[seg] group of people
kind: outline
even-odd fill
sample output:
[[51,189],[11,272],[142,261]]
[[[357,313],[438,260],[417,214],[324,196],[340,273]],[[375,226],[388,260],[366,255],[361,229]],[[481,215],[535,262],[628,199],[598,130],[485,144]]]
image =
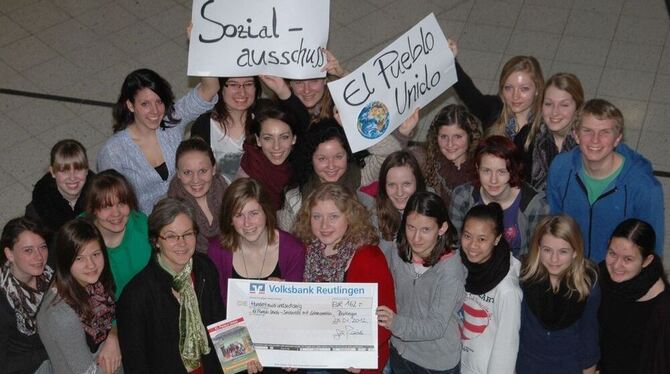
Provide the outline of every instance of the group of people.
[[[536,58],[516,55],[502,69],[498,95],[482,95],[457,61],[458,82],[454,87],[464,105],[447,105],[433,118],[424,143],[408,145],[419,119],[418,109],[391,135],[367,150],[353,154],[325,82],[346,74],[334,56],[327,50],[326,78],[288,81],[274,76],[207,78],[177,101],[167,81],[150,69],[135,70],[126,77],[113,110],[114,132],[97,155],[97,172],[91,171],[85,148],[75,139],[60,140],[52,149],[49,172],[37,182],[24,216],[6,222],[0,240],[0,366],[9,373],[221,373],[221,367],[205,326],[225,319],[228,279],[250,279],[316,282],[362,282],[378,284],[378,366],[361,372],[426,373],[668,373],[670,369],[670,291],[661,260],[664,221],[662,191],[648,161],[623,143],[623,115],[612,103],[599,99],[586,100],[577,76],[559,72],[545,81]],[[246,367],[249,373],[278,370],[253,362]],[[455,56],[459,49],[449,41]]]

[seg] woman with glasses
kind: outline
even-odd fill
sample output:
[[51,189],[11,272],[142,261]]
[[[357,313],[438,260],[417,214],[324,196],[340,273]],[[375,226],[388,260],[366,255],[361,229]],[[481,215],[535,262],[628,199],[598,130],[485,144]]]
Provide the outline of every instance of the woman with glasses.
[[149,233],[152,245],[156,251],[149,263],[127,286],[118,304],[117,317],[125,374],[140,373],[222,373],[216,353],[206,330],[206,326],[225,319],[225,311],[220,295],[216,269],[207,256],[195,251],[197,229],[191,207],[182,201],[171,198],[165,198],[157,203],[149,218]]
[[251,121],[253,106],[262,94],[261,80],[256,76],[219,78],[220,86],[219,99],[213,110],[200,116],[194,123],[191,129],[191,136],[198,136],[205,140],[213,150],[218,171],[229,183],[233,180],[240,166],[241,158],[244,152],[243,145],[246,138],[249,134],[248,125]]

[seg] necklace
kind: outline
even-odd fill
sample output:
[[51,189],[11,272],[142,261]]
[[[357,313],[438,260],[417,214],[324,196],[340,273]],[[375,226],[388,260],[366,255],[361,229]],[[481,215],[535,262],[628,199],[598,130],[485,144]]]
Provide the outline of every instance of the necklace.
[[261,268],[257,277],[255,278],[251,278],[247,269],[247,267],[244,252],[244,247],[240,245],[240,247],[242,254],[242,258],[245,271],[246,275],[247,278],[252,279],[261,279],[261,275],[263,274],[263,270],[268,250],[269,243],[266,243],[265,250],[262,262]]

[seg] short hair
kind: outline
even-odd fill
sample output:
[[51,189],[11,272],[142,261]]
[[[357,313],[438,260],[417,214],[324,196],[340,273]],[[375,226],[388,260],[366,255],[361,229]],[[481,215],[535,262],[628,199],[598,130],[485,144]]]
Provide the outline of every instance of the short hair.
[[172,223],[179,214],[182,214],[188,217],[192,224],[194,232],[197,234],[198,230],[195,219],[195,215],[192,206],[181,199],[170,197],[165,197],[157,202],[148,218],[148,233],[149,239],[153,247],[157,249],[156,244],[160,235],[160,231],[166,226]]
[[99,280],[109,295],[113,298],[115,287],[115,283],[111,271],[107,250],[102,235],[95,225],[88,219],[80,217],[65,223],[57,233],[55,237],[56,269],[55,285],[59,296],[79,314],[84,321],[89,320],[95,317],[94,313],[88,301],[90,297],[84,287],[79,284],[72,275],[70,270],[75,260],[87,244],[91,242],[96,242],[103,254],[104,264]]
[[46,241],[49,236],[48,230],[37,221],[27,217],[23,216],[21,217],[13,218],[6,223],[2,231],[0,238],[0,250],[2,250],[2,254],[0,257],[0,265],[4,265],[7,261],[6,255],[4,253],[4,248],[9,248],[11,251],[18,240],[20,235],[24,232],[30,232],[40,236]]
[[227,187],[224,193],[223,198],[219,223],[220,224],[221,242],[222,247],[234,251],[238,249],[240,241],[233,225],[233,217],[242,210],[249,201],[254,200],[259,204],[266,218],[266,229],[268,237],[268,243],[273,243],[277,240],[275,230],[277,229],[276,214],[271,201],[264,187],[256,180],[249,178],[241,178],[234,181]]
[[50,154],[50,166],[54,172],[57,172],[71,169],[80,170],[84,169],[88,171],[89,165],[86,149],[79,141],[72,139],[65,139],[57,142],[52,148]]
[[163,128],[169,127],[165,124],[172,124],[177,122],[178,120],[175,116],[174,104],[175,100],[171,85],[162,77],[154,71],[149,69],[144,68],[133,71],[125,78],[117,101],[113,107],[113,115],[114,121],[113,130],[115,133],[121,131],[134,122],[134,113],[130,111],[127,105],[127,101],[133,102],[135,97],[139,91],[147,88],[154,92],[161,100],[165,107],[165,114],[167,117],[167,121],[161,121],[160,127]]
[[426,184],[418,162],[414,156],[407,151],[403,150],[389,154],[382,164],[380,170],[377,196],[375,197],[379,228],[381,233],[381,237],[387,240],[394,240],[401,225],[401,214],[393,205],[386,191],[386,184],[388,173],[392,168],[406,166],[411,170],[416,182],[416,192],[421,192],[426,190]]
[[84,205],[84,209],[86,213],[92,216],[99,210],[112,204],[113,197],[121,203],[128,205],[131,210],[138,210],[138,205],[136,196],[132,187],[125,177],[114,169],[108,169],[93,176],[87,189],[85,195],[86,199]]
[[[539,63],[535,57],[531,56],[514,56],[506,62],[502,69],[498,87],[498,93],[503,105],[502,111],[500,116],[492,130],[495,128],[499,134],[509,120],[514,115],[505,101],[503,93],[505,84],[507,80],[513,73],[522,72],[528,73],[536,88],[536,96],[530,109],[530,113],[533,117],[533,123],[541,122],[541,114],[542,96],[544,92],[544,80],[542,70]],[[526,124],[518,124],[522,126]]]
[[410,214],[415,213],[435,219],[439,229],[446,222],[448,226],[447,230],[444,234],[439,236],[435,246],[431,251],[428,257],[424,261],[424,266],[432,266],[438,263],[440,259],[444,254],[448,254],[456,248],[458,241],[457,231],[449,218],[446,205],[440,196],[432,192],[425,191],[414,193],[408,201],[402,217],[402,222],[397,233],[398,253],[401,258],[406,262],[412,262],[412,250],[406,236],[406,228],[407,218]]
[[423,169],[427,184],[437,190],[440,188],[438,164],[437,160],[441,157],[441,152],[438,143],[438,138],[440,129],[445,126],[456,126],[467,133],[468,148],[467,157],[469,160],[473,155],[479,141],[482,136],[480,121],[473,115],[469,112],[465,106],[457,104],[451,104],[442,108],[434,118],[427,132],[425,146],[426,152],[424,170]]
[[374,245],[378,244],[379,239],[374,228],[371,223],[370,213],[356,198],[354,194],[347,188],[337,183],[330,182],[323,183],[316,188],[304,199],[301,207],[297,215],[294,231],[296,236],[301,239],[304,243],[308,243],[316,238],[312,231],[311,224],[311,209],[320,201],[332,201],[341,212],[348,222],[348,227],[341,242],[353,243],[355,245],[359,245],[370,244]]
[[[479,143],[475,152],[475,163],[478,170],[484,155],[490,155],[505,160],[507,170],[510,175],[509,185],[513,187],[518,187],[522,185],[523,181],[523,176],[522,174],[523,166],[520,153],[513,141],[504,136],[498,135],[494,135],[483,139]],[[481,183],[479,177],[474,180],[473,184],[477,188],[481,187]]]
[[199,152],[204,153],[208,157],[211,162],[213,166],[217,164],[211,147],[199,136],[195,136],[181,142],[177,148],[175,155],[175,165],[179,166],[178,165],[181,158],[184,154],[191,152]]
[[613,104],[606,100],[597,98],[595,99],[588,100],[578,112],[575,121],[575,130],[579,130],[585,117],[590,115],[599,120],[614,120],[615,124],[614,128],[617,134],[618,135],[622,135],[624,130],[624,117],[620,110]]
[[532,283],[544,281],[549,277],[548,271],[542,264],[540,259],[541,249],[541,241],[547,234],[563,240],[568,243],[575,253],[575,257],[562,277],[568,288],[568,298],[576,292],[580,301],[585,300],[590,293],[591,287],[598,277],[594,265],[584,256],[584,244],[580,229],[576,221],[567,215],[562,214],[544,217],[538,224],[529,243],[529,253],[523,265],[520,277],[522,281]]
[[648,222],[634,218],[629,218],[617,225],[612,234],[609,242],[611,243],[612,239],[617,238],[627,239],[635,245],[640,252],[643,259],[655,253],[656,234],[654,229]]

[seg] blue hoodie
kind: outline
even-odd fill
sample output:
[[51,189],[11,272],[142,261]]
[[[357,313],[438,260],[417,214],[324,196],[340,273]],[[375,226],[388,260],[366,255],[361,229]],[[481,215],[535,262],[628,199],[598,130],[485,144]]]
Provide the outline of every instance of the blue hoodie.
[[597,263],[605,259],[609,239],[615,227],[625,219],[634,218],[646,221],[654,228],[656,235],[656,252],[662,251],[664,238],[664,203],[662,186],[654,176],[650,162],[641,155],[622,143],[614,150],[625,158],[625,163],[619,175],[592,205],[589,202],[584,182],[579,174],[583,167],[581,152],[579,148],[557,155],[551,165],[548,177],[547,190],[547,198],[552,214],[565,213],[574,218],[580,226],[583,235],[586,255]]

